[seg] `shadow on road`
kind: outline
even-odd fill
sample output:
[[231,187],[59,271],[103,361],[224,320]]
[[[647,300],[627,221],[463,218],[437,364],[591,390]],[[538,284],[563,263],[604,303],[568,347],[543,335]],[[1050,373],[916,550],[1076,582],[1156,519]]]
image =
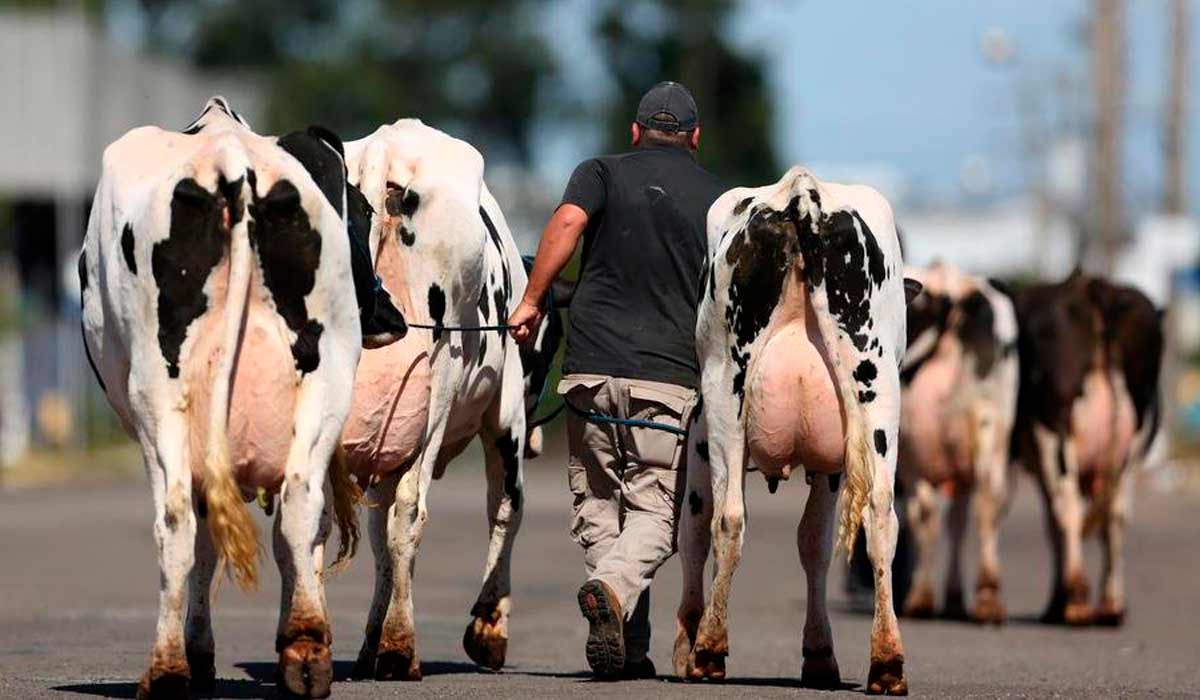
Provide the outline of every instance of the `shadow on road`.
[[[279,696],[272,684],[268,685],[257,680],[235,679],[223,679],[217,681],[215,689],[210,695],[215,697],[230,698],[275,698]],[[102,681],[100,682],[53,686],[52,690],[110,698],[136,698],[138,682],[118,681]]]
[[[449,661],[422,661],[421,666],[422,675],[426,677],[431,676],[457,674],[469,674],[486,673],[473,663]],[[234,665],[243,671],[251,678],[261,683],[274,683],[277,662],[245,662]],[[350,681],[354,662],[346,660],[342,661],[335,660],[333,664],[334,682],[341,682]]]

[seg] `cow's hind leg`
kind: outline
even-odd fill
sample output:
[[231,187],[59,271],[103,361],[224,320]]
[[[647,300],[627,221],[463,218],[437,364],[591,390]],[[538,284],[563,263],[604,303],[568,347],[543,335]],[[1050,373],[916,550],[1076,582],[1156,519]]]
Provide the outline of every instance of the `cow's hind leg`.
[[868,424],[874,434],[872,458],[873,477],[867,505],[864,509],[863,522],[874,578],[875,602],[867,692],[873,694],[907,695],[908,687],[904,672],[904,651],[893,600],[891,568],[899,532],[899,523],[894,508],[894,492],[897,437],[898,431],[898,406],[886,404],[884,397],[893,397],[898,404],[900,393],[898,375],[882,372],[879,378],[880,390],[876,401],[865,406]]
[[[331,649],[332,636],[326,609],[322,574],[324,542],[330,532],[332,519],[325,492],[326,475],[337,434],[321,435],[319,439],[303,439],[315,432],[315,426],[298,425],[286,471],[274,531],[274,550],[282,581],[281,610],[276,645],[279,654],[278,671],[280,683],[287,692],[297,696],[322,698],[329,696],[333,677]],[[306,414],[298,409],[298,417]]]
[[1008,484],[1007,445],[996,445],[989,469],[982,470],[978,477],[973,498],[973,503],[979,535],[980,560],[971,619],[980,624],[1001,624],[1005,621],[1006,613],[1000,594],[1000,567],[998,551],[998,544],[1000,521],[1004,513],[1008,496]]
[[745,435],[739,416],[738,399],[735,395],[711,392],[706,395],[705,413],[709,430],[712,492],[715,499],[711,528],[715,565],[712,594],[698,627],[689,676],[695,679],[723,680],[725,676],[725,660],[729,653],[728,636],[728,601],[734,573],[740,560],[746,519],[743,485],[745,468]]
[[1052,537],[1055,536],[1056,582],[1051,601],[1042,619],[1046,622],[1065,622],[1070,625],[1085,625],[1091,622],[1091,613],[1088,584],[1082,558],[1082,535],[1084,516],[1084,505],[1079,485],[1078,468],[1073,441],[1058,435],[1040,425],[1034,425],[1034,435],[1037,445],[1043,488],[1053,526]]
[[185,600],[187,593],[187,583],[193,567],[196,525],[191,498],[192,477],[182,452],[186,434],[182,413],[166,412],[158,427],[158,434],[151,445],[143,448],[147,471],[152,487],[155,515],[153,528],[160,570],[159,608],[155,641],[150,666],[139,682],[138,698],[187,698],[189,693],[190,672],[186,652],[184,628]]
[[936,604],[934,586],[938,543],[940,535],[940,504],[936,490],[928,481],[921,479],[916,482],[913,495],[907,501],[908,522],[915,535],[917,559],[913,584],[903,606],[903,612],[906,616],[918,618],[930,618],[935,614]]
[[195,561],[190,577],[188,611],[185,633],[187,658],[191,673],[191,690],[199,692],[211,692],[215,685],[215,645],[211,623],[211,591],[218,558],[204,515],[204,509],[200,503],[196,503],[195,513],[198,523],[195,540]]
[[807,607],[802,646],[803,661],[801,685],[805,687],[827,689],[840,687],[840,674],[833,648],[833,641],[827,606],[827,575],[832,556],[833,532],[837,495],[834,485],[835,476],[813,475],[810,481],[810,489],[804,513],[797,530],[797,543],[800,559],[807,578]]
[[960,484],[955,484],[955,490],[946,513],[948,535],[949,553],[946,575],[943,616],[953,620],[966,620],[967,616],[962,581],[962,550],[968,522],[970,499],[970,493]]
[[381,632],[376,656],[375,679],[383,681],[417,681],[422,679],[420,660],[416,649],[415,618],[413,610],[412,591],[415,561],[428,517],[427,496],[445,432],[446,416],[444,411],[440,416],[431,416],[430,423],[433,427],[417,462],[400,477],[395,493],[395,499],[388,511],[387,543],[393,573],[391,595]]
[[690,431],[686,469],[687,491],[681,514],[678,536],[678,543],[682,572],[682,594],[676,617],[677,628],[673,651],[673,664],[675,675],[685,679],[690,672],[691,651],[695,642],[700,620],[704,612],[704,571],[711,543],[711,526],[713,510],[712,487],[708,454],[709,447],[706,424],[702,415],[697,415]]
[[1102,529],[1104,564],[1100,603],[1095,613],[1095,622],[1102,625],[1117,626],[1123,624],[1126,610],[1124,575],[1124,533],[1128,520],[1132,487],[1131,468],[1126,467],[1120,476],[1117,492],[1110,503],[1101,525]]
[[522,437],[525,433],[520,364],[506,368],[506,378],[513,377],[512,393],[503,397],[499,407],[500,421],[487,419],[481,435],[486,461],[487,493],[487,509],[490,534],[482,587],[471,612],[473,618],[464,633],[463,646],[469,657],[479,665],[494,671],[500,670],[505,662],[508,639],[508,622],[511,609],[511,561],[514,543],[520,526],[523,504]]
[[375,568],[375,582],[373,598],[368,615],[363,643],[352,672],[354,680],[366,680],[375,678],[377,653],[384,620],[392,595],[394,572],[393,563],[388,544],[388,532],[389,514],[394,502],[399,478],[399,474],[392,474],[383,479],[370,489],[368,496],[368,525],[369,537]]

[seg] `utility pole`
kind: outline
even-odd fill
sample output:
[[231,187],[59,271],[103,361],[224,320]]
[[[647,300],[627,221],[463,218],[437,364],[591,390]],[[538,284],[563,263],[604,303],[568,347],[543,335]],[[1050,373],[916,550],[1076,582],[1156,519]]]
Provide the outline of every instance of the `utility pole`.
[[1186,145],[1186,114],[1188,98],[1189,22],[1189,0],[1170,0],[1168,21],[1170,29],[1169,79],[1164,124],[1163,142],[1165,169],[1163,211],[1168,215],[1181,216],[1186,213],[1185,193],[1186,189],[1185,157]]
[[1095,98],[1095,116],[1093,150],[1091,165],[1091,186],[1096,218],[1093,229],[1099,238],[1103,274],[1113,273],[1118,248],[1124,228],[1124,216],[1120,186],[1122,164],[1120,155],[1124,96],[1124,0],[1093,0],[1092,53],[1092,79]]

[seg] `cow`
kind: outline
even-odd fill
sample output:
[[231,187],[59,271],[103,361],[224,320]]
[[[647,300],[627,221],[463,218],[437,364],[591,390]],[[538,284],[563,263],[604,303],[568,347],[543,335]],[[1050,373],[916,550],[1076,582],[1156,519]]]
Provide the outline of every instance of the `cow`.
[[489,543],[482,584],[462,642],[469,657],[484,668],[501,669],[506,655],[511,597],[510,572],[512,549],[521,520],[527,415],[541,392],[555,350],[545,343],[522,350],[509,338],[505,325],[511,308],[522,295],[528,278],[500,207],[483,181],[484,160],[474,147],[413,119],[401,119],[345,146],[351,183],[361,190],[368,205],[370,250],[378,273],[414,329],[400,342],[363,353],[355,378],[353,405],[341,439],[349,468],[365,487],[370,508],[369,537],[375,560],[375,588],[362,644],[352,676],[382,680],[420,680],[421,668],[417,651],[412,597],[413,565],[428,517],[427,498],[432,480],[440,478],[449,462],[478,436],[485,454]]
[[[896,543],[897,523],[893,500],[901,394],[899,366],[904,354],[906,288],[915,292],[920,285],[907,284],[889,202],[871,188],[822,182],[806,169],[795,166],[773,185],[728,190],[708,210],[708,255],[696,334],[704,404],[703,419],[690,438],[686,502],[678,538],[685,578],[673,658],[676,675],[693,679],[723,679],[728,652],[727,603],[745,529],[744,472],[749,462],[763,472],[771,491],[796,468],[805,468],[810,491],[798,532],[798,547],[808,586],[801,684],[814,687],[838,687],[840,681],[826,605],[826,576],[831,557],[835,505],[841,474],[847,475],[838,533],[847,554],[862,522],[876,582],[868,693],[906,694],[903,645],[891,597],[890,567]],[[716,559],[711,600],[704,606],[703,571],[710,542]]]
[[[276,644],[281,682],[293,695],[327,697],[332,677],[331,635],[322,582],[324,545],[334,517],[342,530],[343,559],[356,536],[352,484],[343,469],[330,467],[350,405],[353,377],[363,340],[350,261],[343,191],[323,192],[305,166],[269,137],[257,135],[224,98],[215,97],[183,133],[141,126],[107,147],[79,263],[86,354],[123,427],[140,445],[154,498],[154,533],[160,570],[159,616],[150,666],[138,685],[138,697],[186,696],[188,689],[211,690],[216,676],[209,599],[218,561],[223,561],[241,587],[255,586],[260,545],[244,502],[256,494],[273,510],[275,493],[282,494],[273,532],[274,552],[284,582]],[[335,154],[341,144],[325,142],[321,147]]]
[[998,526],[1008,500],[1009,444],[1015,416],[1018,386],[1017,324],[1012,301],[987,280],[969,275],[952,265],[938,262],[927,268],[906,270],[906,275],[922,282],[923,292],[907,307],[907,351],[901,367],[902,400],[898,481],[908,496],[907,521],[915,535],[917,554],[915,578],[903,607],[904,615],[929,618],[935,614],[935,568],[941,506],[938,490],[947,491],[951,501],[946,517],[951,551],[945,584],[944,616],[957,619],[967,618],[963,597],[960,555],[970,509],[973,501],[980,539],[980,564],[971,619],[981,623],[1003,623],[1005,615],[999,593]]
[[[1164,347],[1163,315],[1142,292],[1076,271],[1060,283],[1034,285],[1013,293],[1019,328],[1020,382],[1016,428],[1013,437],[1013,451],[1037,479],[1045,507],[1047,533],[1053,545],[1052,595],[1041,620],[1049,623],[1122,625],[1126,611],[1123,551],[1125,528],[1129,520],[1134,476],[1154,441],[1160,422],[1159,375]],[[1103,541],[1104,564],[1098,607],[1092,609],[1082,552],[1082,538],[1097,529]],[[1084,501],[1091,498],[1090,510],[1085,514]]]

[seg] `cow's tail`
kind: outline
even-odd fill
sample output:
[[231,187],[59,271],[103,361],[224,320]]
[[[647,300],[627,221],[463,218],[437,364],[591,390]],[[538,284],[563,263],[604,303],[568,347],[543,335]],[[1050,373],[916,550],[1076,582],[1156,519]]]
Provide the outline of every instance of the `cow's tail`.
[[845,491],[841,499],[841,507],[838,530],[838,546],[844,549],[848,562],[853,554],[856,538],[862,524],[863,512],[867,506],[874,479],[873,463],[864,413],[855,393],[848,380],[848,373],[839,369],[836,373],[838,377],[839,392],[842,398],[842,417],[846,427],[845,444],[845,466],[846,480]]
[[[873,463],[866,416],[853,385],[851,374],[844,361],[839,345],[837,322],[829,309],[828,280],[821,284],[814,284],[811,289],[810,300],[818,322],[822,344],[833,365],[845,432],[844,454],[845,488],[841,501],[838,530],[837,547],[844,548],[848,561],[852,554],[874,479]],[[812,201],[807,192],[810,186],[803,184],[798,189],[800,206],[807,208],[812,221],[820,221],[819,203]],[[801,235],[821,236],[814,226],[814,231],[801,231]],[[817,254],[824,256],[823,250]]]
[[219,150],[218,171],[221,175],[218,186],[227,208],[229,231],[229,275],[221,331],[220,353],[213,377],[205,461],[204,495],[206,500],[208,525],[218,554],[239,586],[248,590],[257,587],[257,565],[260,553],[256,528],[245,505],[242,492],[235,480],[229,452],[227,434],[230,399],[240,337],[250,290],[252,261],[247,218],[248,203],[252,195],[252,185],[248,183],[249,164],[243,151],[234,146]]
[[362,500],[363,492],[351,477],[343,448],[339,443],[333,454],[328,472],[332,491],[335,520],[339,533],[339,546],[336,559],[327,569],[327,575],[335,575],[343,570],[356,553],[360,539],[357,506]]

